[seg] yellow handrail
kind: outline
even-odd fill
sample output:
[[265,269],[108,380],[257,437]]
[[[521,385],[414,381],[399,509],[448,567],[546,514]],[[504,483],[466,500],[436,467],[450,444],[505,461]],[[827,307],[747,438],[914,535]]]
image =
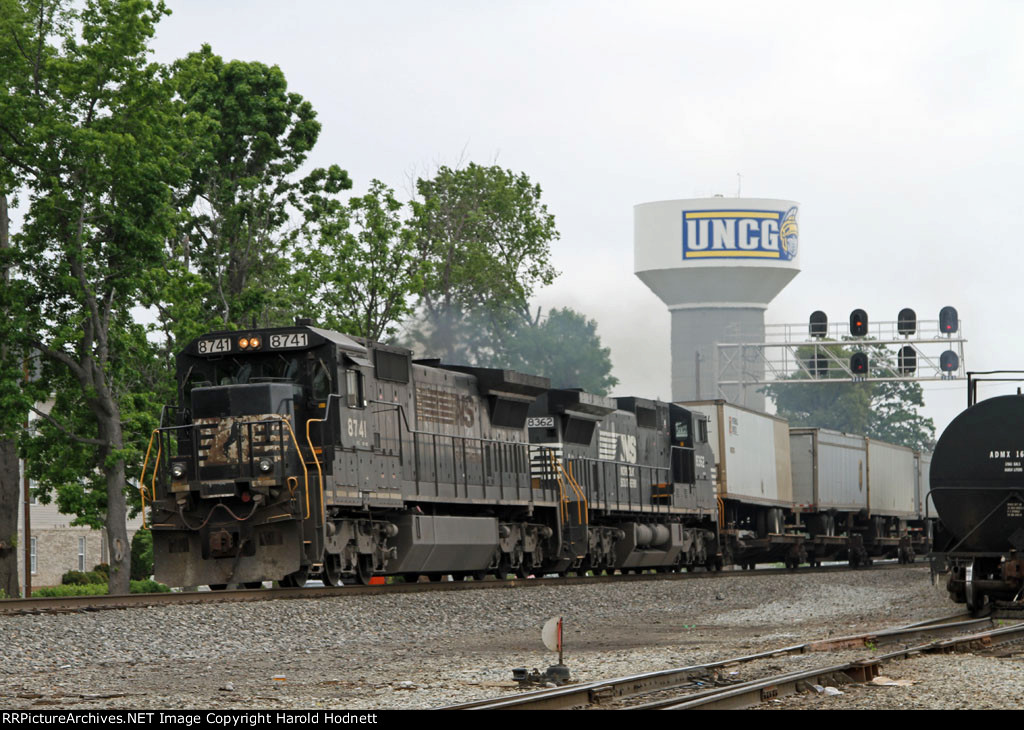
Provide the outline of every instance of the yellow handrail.
[[573,488],[579,498],[577,503],[578,509],[578,518],[582,524],[588,524],[589,520],[589,515],[588,504],[585,493],[576,480],[572,472],[570,463],[570,469],[567,471],[563,470],[570,484]]
[[[306,438],[317,468],[320,493],[320,499],[322,515],[322,524],[326,526],[326,512],[324,494],[323,474],[320,462],[311,439],[310,426],[315,420],[324,423],[327,421],[327,415],[322,419],[308,419],[306,426]],[[308,485],[307,488],[307,514],[306,518],[308,519],[310,514],[308,507]]]
[[589,512],[588,503],[585,494],[571,474],[565,470],[560,461],[556,459],[553,452],[549,452],[549,456],[552,466],[555,471],[556,480],[559,486],[560,496],[560,518],[567,522],[568,517],[565,504],[568,501],[565,495],[561,477],[559,476],[559,472],[563,475],[579,498],[577,502],[578,514],[578,519],[580,523],[585,525],[589,523],[588,516]]
[[296,451],[298,457],[302,466],[304,474],[305,489],[307,512],[305,520],[310,517],[308,479],[308,470],[302,456],[300,446],[289,419],[280,414],[266,414],[270,417],[279,419],[287,428],[292,438]]
[[[139,488],[142,505],[143,528],[148,530],[145,511],[146,502],[145,493],[145,485],[144,480],[152,445],[153,440],[160,429],[154,429],[151,433],[139,481]],[[155,481],[157,468],[154,466],[153,479],[153,483],[152,500],[155,501]],[[162,447],[162,441],[158,447],[156,463],[159,464]]]

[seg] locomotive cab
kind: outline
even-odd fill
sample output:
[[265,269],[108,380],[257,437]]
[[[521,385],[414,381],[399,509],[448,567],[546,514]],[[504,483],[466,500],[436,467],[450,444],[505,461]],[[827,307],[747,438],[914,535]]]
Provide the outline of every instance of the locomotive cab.
[[330,474],[341,409],[364,407],[362,362],[367,348],[345,336],[307,326],[286,330],[211,333],[194,341],[178,356],[179,405],[175,410],[174,425],[161,429],[159,453],[168,461],[160,479],[152,483],[154,541],[162,558],[156,565],[156,579],[175,585],[254,583],[269,579],[287,582],[323,551],[323,479]]

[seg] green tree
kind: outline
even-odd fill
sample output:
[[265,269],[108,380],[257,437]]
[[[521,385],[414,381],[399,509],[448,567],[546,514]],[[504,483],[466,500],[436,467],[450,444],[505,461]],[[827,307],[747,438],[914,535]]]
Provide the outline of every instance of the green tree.
[[431,354],[455,362],[467,319],[488,321],[491,333],[509,332],[530,319],[529,299],[537,287],[551,284],[557,273],[550,263],[550,244],[559,237],[553,217],[541,201],[541,189],[524,173],[471,163],[460,170],[442,166],[433,178],[416,180],[419,199],[413,201],[412,226],[420,258],[427,264],[419,304],[423,313],[422,323],[413,335]]
[[183,122],[191,128],[196,145],[187,183],[182,189],[177,203],[186,213],[179,235],[171,240],[169,253],[175,261],[163,293],[162,314],[191,335],[217,325],[221,327],[284,324],[294,315],[295,304],[292,289],[286,284],[292,271],[285,247],[290,238],[283,233],[292,212],[304,209],[306,195],[335,194],[352,186],[347,173],[336,165],[315,170],[303,178],[297,176],[322,129],[312,105],[300,95],[289,91],[282,69],[257,62],[225,61],[207,45],[174,64],[174,81]]
[[151,411],[138,377],[152,367],[152,353],[142,329],[132,325],[132,308],[139,304],[146,273],[161,264],[163,243],[172,234],[176,218],[171,189],[184,183],[188,170],[181,157],[181,119],[171,103],[173,90],[162,67],[147,60],[148,44],[165,6],[146,0],[89,0],[79,10],[68,0],[22,0],[20,13],[0,15],[0,36],[14,34],[25,53],[31,76],[8,87],[0,98],[0,156],[17,172],[29,198],[23,225],[12,241],[12,286],[19,313],[14,344],[34,348],[42,357],[40,385],[55,401],[53,410],[38,409],[39,434],[24,445],[30,472],[40,480],[44,498],[54,491],[63,510],[76,512],[80,523],[95,524],[101,519],[106,528],[111,568],[111,592],[129,591],[129,547],[127,539],[126,465],[136,459],[147,431],[134,417]]
[[595,320],[588,320],[584,315],[569,308],[550,309],[547,318],[541,319],[539,310],[535,319],[520,326],[512,333],[509,341],[491,361],[482,363],[497,367],[505,367],[548,377],[556,388],[579,387],[590,393],[606,396],[619,380],[611,375],[610,348],[602,347]]
[[293,248],[296,268],[294,289],[303,293],[296,304],[299,311],[322,326],[375,340],[394,334],[397,322],[412,314],[414,295],[421,288],[424,265],[417,252],[412,233],[401,217],[402,203],[395,198],[393,190],[378,180],[373,180],[366,195],[350,198],[346,205],[313,189],[305,200],[306,220],[295,236],[304,240]]
[[[809,382],[801,384],[778,383],[766,387],[766,393],[774,400],[778,415],[788,420],[791,426],[818,427],[865,435],[871,438],[916,449],[929,449],[934,445],[935,433],[933,420],[923,417],[918,411],[924,404],[921,383],[905,381],[831,383]],[[871,374],[881,377],[899,377],[890,354],[884,347],[867,344],[861,348],[869,354]],[[848,345],[835,344],[819,349],[817,353],[832,361],[827,378],[848,377],[835,363],[848,362],[854,351]],[[817,352],[812,347],[798,349],[798,357],[808,365]],[[805,372],[793,375],[793,380],[810,380]]]

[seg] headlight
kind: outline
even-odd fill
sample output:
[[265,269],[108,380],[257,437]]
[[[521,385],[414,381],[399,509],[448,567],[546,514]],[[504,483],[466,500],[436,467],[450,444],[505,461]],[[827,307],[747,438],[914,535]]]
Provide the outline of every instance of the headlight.
[[267,458],[262,458],[259,463],[259,468],[261,472],[267,473],[271,471],[273,467],[273,464],[271,460]]
[[171,470],[172,476],[176,479],[180,479],[184,477],[186,473],[186,464],[178,462],[171,465]]

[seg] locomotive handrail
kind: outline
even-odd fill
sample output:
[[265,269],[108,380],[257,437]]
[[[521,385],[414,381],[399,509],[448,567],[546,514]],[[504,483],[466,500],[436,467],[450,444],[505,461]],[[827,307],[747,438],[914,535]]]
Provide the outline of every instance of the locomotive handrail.
[[[143,521],[143,528],[148,529],[145,510],[146,503],[145,490],[145,484],[144,480],[153,441],[160,429],[158,428],[152,431],[147,447],[146,453],[139,481],[139,488],[141,500],[141,509]],[[157,467],[154,465],[153,476],[153,501],[155,501],[155,486]],[[158,465],[160,456],[162,452],[162,441],[158,440],[158,451],[156,459]]]
[[[476,436],[455,435],[411,428],[404,406],[400,403],[372,399],[368,399],[369,403],[385,406],[396,411],[401,419],[400,428],[403,423],[407,433],[414,436],[428,436],[434,439],[438,437],[461,441],[473,441],[488,445],[522,447],[536,446],[526,441],[520,442],[510,442]],[[417,484],[420,479],[418,462],[415,468]],[[400,432],[399,437],[399,444],[402,444]]]
[[587,506],[586,496],[582,492],[572,476],[568,474],[558,459],[556,459],[553,449],[548,449],[548,454],[551,465],[555,472],[556,479],[561,493],[560,504],[561,509],[565,510],[565,519],[568,520],[568,513],[565,507],[566,498],[562,486],[562,480],[557,478],[558,472],[562,473],[580,500],[577,501],[578,518],[579,522],[585,525],[589,522],[588,518],[589,514],[582,509]]
[[[306,438],[316,465],[318,474],[318,480],[320,491],[320,499],[322,523],[326,529],[326,511],[322,468],[311,439],[311,435],[310,428],[312,423],[317,422],[322,424],[326,423],[330,415],[331,399],[336,398],[340,399],[342,396],[338,393],[332,393],[327,396],[324,417],[321,419],[308,419],[306,423]],[[307,489],[307,512],[306,519],[309,519],[311,513],[309,509],[308,494]],[[321,432],[321,440],[323,436]]]

